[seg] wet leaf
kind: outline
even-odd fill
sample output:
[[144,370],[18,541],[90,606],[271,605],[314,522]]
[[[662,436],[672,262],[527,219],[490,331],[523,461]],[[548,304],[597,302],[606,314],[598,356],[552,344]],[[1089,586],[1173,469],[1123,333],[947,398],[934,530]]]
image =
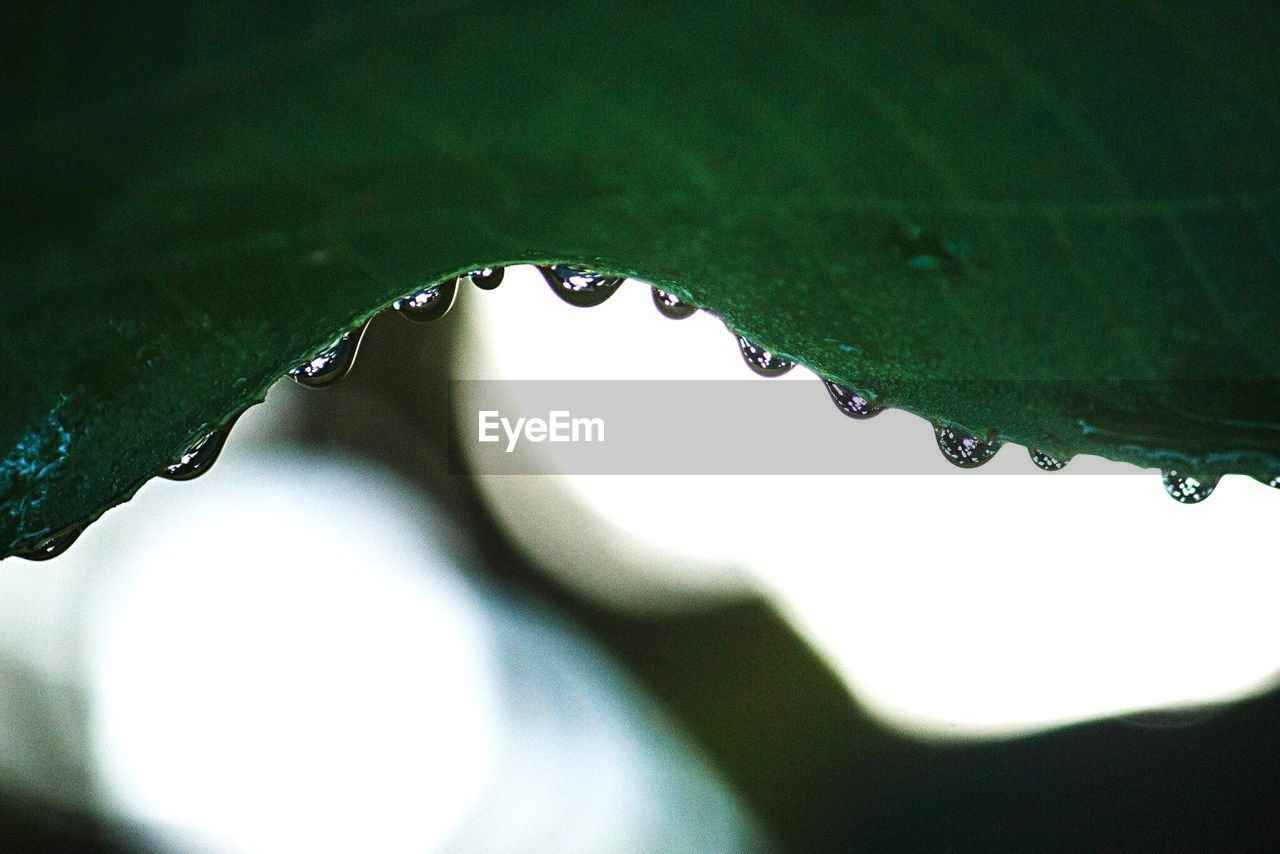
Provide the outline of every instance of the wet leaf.
[[482,265],[554,261],[642,279],[721,314],[745,338],[843,384],[982,437],[1031,445],[1061,459],[1087,452],[1212,479],[1234,471],[1268,480],[1280,472],[1278,277],[1280,265],[1280,84],[1275,71],[1276,11],[1260,4],[1061,4],[1011,9],[1006,3],[634,3],[612,0],[497,3],[441,0],[375,8],[332,3],[131,6],[127,12],[34,10],[7,31],[13,85],[0,138],[5,207],[0,266],[0,554],[7,554],[117,502],[337,334],[418,287]]

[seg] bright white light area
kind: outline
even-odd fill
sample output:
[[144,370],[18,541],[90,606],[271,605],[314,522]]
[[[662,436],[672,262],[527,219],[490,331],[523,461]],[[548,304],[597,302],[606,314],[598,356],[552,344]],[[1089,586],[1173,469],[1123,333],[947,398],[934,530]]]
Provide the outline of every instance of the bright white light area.
[[[714,511],[687,514],[715,479],[665,477],[567,476],[563,478],[483,475],[477,478],[495,511],[549,573],[582,592],[624,606],[668,611],[742,594],[755,586],[749,570],[749,544],[736,535],[742,521]],[[533,266],[508,268],[502,288],[489,294],[466,289],[459,294],[469,331],[454,367],[454,378],[509,380],[570,379],[619,381],[649,379],[791,382],[809,380],[800,369],[771,381],[749,372],[725,323],[704,312],[677,322],[658,315],[648,288],[630,280],[603,305],[588,309],[572,307],[555,297]],[[523,412],[519,386],[511,387],[511,412]],[[688,490],[689,501],[667,494]],[[719,496],[724,487],[714,487],[711,494]]]
[[[368,469],[283,449],[268,455],[231,444],[214,470],[196,483],[150,484],[133,503],[99,523],[118,527],[59,558],[104,565],[85,630],[100,796],[109,811],[139,825],[163,847],[226,850],[433,850],[455,833],[488,782],[499,747],[496,679],[487,619],[439,543],[449,535],[432,521],[434,514],[393,481]],[[129,525],[145,518],[150,537]]]
[[44,565],[5,560],[0,576],[0,783],[80,811],[105,813],[133,843],[155,850],[266,851],[583,851],[756,850],[763,833],[707,760],[651,701],[585,637],[550,611],[478,581],[471,551],[434,507],[385,472],[327,453],[311,453],[279,442],[291,399],[306,392],[286,381],[241,420],[212,472],[190,483],[150,482],[134,501],[105,515],[68,553]]
[[[673,603],[685,607],[756,586],[768,591],[868,707],[892,724],[924,736],[972,736],[1013,733],[1130,711],[1222,701],[1269,687],[1280,664],[1280,626],[1273,617],[1280,590],[1272,533],[1280,495],[1253,480],[1229,476],[1202,506],[1182,506],[1168,499],[1155,472],[1134,476],[1132,467],[1081,457],[1070,465],[1100,475],[783,477],[583,476],[479,478],[488,501],[523,546],[564,582],[621,606],[651,608]],[[455,375],[467,379],[757,379],[746,369],[724,324],[707,315],[673,322],[656,313],[645,285],[629,281],[610,301],[595,309],[574,309],[555,298],[533,270],[520,268],[494,293],[468,293],[469,352]],[[924,419],[890,411],[869,422],[848,422],[848,443],[876,442],[889,454],[927,455],[948,472]],[[806,418],[841,418],[815,377],[799,368],[780,381],[813,383],[813,409],[795,413],[794,442],[804,442]],[[1007,445],[986,470],[1035,471],[1023,448]]]

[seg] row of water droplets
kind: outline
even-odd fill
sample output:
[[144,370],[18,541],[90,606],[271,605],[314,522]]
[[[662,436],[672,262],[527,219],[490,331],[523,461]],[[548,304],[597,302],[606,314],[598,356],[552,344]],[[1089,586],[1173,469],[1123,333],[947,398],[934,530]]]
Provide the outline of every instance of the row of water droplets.
[[[483,290],[494,290],[504,279],[504,267],[486,267],[412,291],[392,304],[395,313],[416,323],[442,319],[453,306],[462,277]],[[331,386],[350,372],[368,324],[367,320],[359,326],[345,332],[289,373],[296,382],[311,389]],[[552,291],[569,305],[584,308],[598,306],[612,296],[626,279],[597,273],[571,265],[550,265],[537,267]],[[205,433],[175,461],[157,473],[160,477],[177,481],[191,480],[207,472],[217,459],[241,411],[221,425]],[[990,461],[1004,444],[996,439],[984,440],[957,426],[937,423],[934,427],[937,444],[945,459],[960,468],[975,469]],[[779,377],[793,369],[796,363],[732,331],[747,367],[762,377]],[[885,409],[873,401],[872,396],[846,387],[829,378],[822,380],[837,410],[851,418],[865,421]],[[1162,475],[1167,494],[1183,504],[1197,504],[1213,493],[1217,483],[1169,470]],[[87,522],[71,526],[41,540],[34,548],[17,556],[31,560],[48,560],[66,551],[87,527]],[[663,316],[676,320],[690,318],[701,309],[661,289],[652,288],[653,303]],[[1060,471],[1068,463],[1038,449],[1029,449],[1033,464],[1045,471]],[[1280,475],[1268,482],[1271,487],[1280,488]]]
[[[601,305],[625,282],[623,278],[600,274],[572,265],[551,265],[538,268],[552,291],[571,306],[586,308]],[[937,444],[944,457],[958,467],[969,469],[980,467],[992,459],[1003,444],[998,440],[983,440],[955,425],[934,424]],[[394,309],[409,319],[424,321],[442,318],[453,304],[458,284],[456,277],[415,292],[395,302]],[[795,363],[734,332],[745,363],[754,372],[765,377],[778,377],[790,372]],[[831,379],[823,378],[824,385],[838,410],[853,419],[869,419],[883,411],[883,407],[873,402],[869,395],[845,387]],[[1197,503],[1211,494],[1215,486],[1171,471],[1164,474],[1165,487],[1169,494],[1182,503]],[[658,311],[668,318],[678,320],[694,316],[700,309],[670,293],[652,288],[653,301]],[[1051,472],[1063,469],[1069,460],[1059,459],[1044,451],[1032,448],[1029,452],[1033,463],[1042,470]],[[478,287],[491,290],[501,283],[501,268],[486,268],[469,275]],[[1280,488],[1280,476],[1270,483]]]
[[[624,282],[624,278],[597,273],[573,265],[550,265],[537,268],[553,292],[571,306],[586,308],[598,306],[612,296]],[[972,470],[990,461],[1004,443],[995,439],[983,440],[956,425],[934,424],[936,442],[945,459],[958,467]],[[341,337],[315,358],[292,372],[297,381],[312,387],[325,385],[349,371],[363,331],[364,326]],[[440,319],[452,308],[460,279],[454,278],[421,289],[395,302],[392,307],[404,317],[418,322]],[[777,377],[786,374],[797,364],[732,331],[745,362],[752,371],[764,377]],[[829,378],[822,380],[836,408],[850,418],[866,420],[880,413],[885,408],[873,402],[870,395],[848,388]],[[1167,494],[1186,505],[1200,502],[1212,493],[1217,484],[1171,471],[1163,473]],[[651,290],[656,309],[667,318],[678,320],[694,316],[700,308],[657,288]],[[483,268],[466,276],[479,288],[490,291],[502,283],[503,268]],[[1057,458],[1041,449],[1028,449],[1033,463],[1045,472],[1061,471],[1070,460]],[[1280,489],[1280,476],[1269,483]]]

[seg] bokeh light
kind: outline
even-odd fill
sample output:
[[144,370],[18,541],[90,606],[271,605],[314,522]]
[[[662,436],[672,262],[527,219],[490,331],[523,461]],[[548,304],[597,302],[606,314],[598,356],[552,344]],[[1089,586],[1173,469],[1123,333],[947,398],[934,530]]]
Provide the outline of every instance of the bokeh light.
[[[243,418],[216,468],[193,483],[151,482],[135,499],[91,527],[74,550],[47,565],[16,562],[3,576],[6,616],[3,654],[32,674],[20,685],[5,670],[6,695],[22,689],[21,702],[0,706],[3,779],[77,811],[104,816],[125,844],[151,850],[279,851],[680,850],[751,850],[767,838],[714,768],[659,707],[587,638],[548,608],[488,582],[466,537],[433,503],[387,472],[331,451],[317,453],[280,441],[294,391],[288,384]],[[20,709],[44,694],[56,700],[37,717]],[[69,767],[62,790],[49,790],[57,766]]]
[[[893,726],[928,738],[1006,735],[1139,710],[1222,702],[1270,688],[1280,659],[1280,637],[1270,613],[1280,587],[1269,558],[1274,492],[1245,478],[1228,477],[1211,502],[1191,509],[1167,500],[1156,474],[1094,458],[1075,459],[1069,474],[1038,474],[1024,449],[1008,445],[979,476],[953,473],[936,449],[930,424],[905,412],[889,411],[872,420],[848,423],[847,443],[869,443],[916,471],[921,454],[936,460],[938,475],[867,476],[487,475],[479,479],[489,504],[518,540],[564,583],[622,608],[696,607],[752,589],[765,591],[840,673],[858,699]],[[584,312],[554,300],[531,270],[511,270],[501,299],[470,295],[468,352],[454,375],[465,379],[739,379],[745,382],[807,382],[813,384],[813,407],[794,413],[794,442],[803,442],[811,419],[840,418],[816,377],[801,368],[776,381],[753,377],[721,321],[706,315],[674,323],[658,315],[643,284],[629,281],[607,304]],[[519,411],[519,383],[512,385],[512,411]]]

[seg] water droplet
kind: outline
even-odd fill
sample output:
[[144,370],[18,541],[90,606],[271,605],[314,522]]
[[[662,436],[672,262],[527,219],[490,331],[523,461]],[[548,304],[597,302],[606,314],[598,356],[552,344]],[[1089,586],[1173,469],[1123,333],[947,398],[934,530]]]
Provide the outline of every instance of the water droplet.
[[1202,501],[1212,494],[1216,487],[1216,482],[1202,481],[1187,475],[1182,475],[1175,471],[1170,471],[1163,474],[1163,483],[1168,494],[1177,501],[1184,504],[1195,504]]
[[502,283],[504,276],[504,268],[500,267],[487,267],[470,272],[467,276],[474,286],[484,290],[491,290],[495,289]]
[[23,552],[17,552],[14,556],[33,561],[45,561],[58,556],[68,550],[89,525],[81,523],[66,528],[39,541],[33,548]]
[[322,388],[333,384],[347,375],[355,361],[360,342],[368,325],[367,321],[356,329],[344,333],[306,362],[291,371],[290,375],[300,384],[310,388]]
[[187,481],[200,476],[208,471],[217,460],[234,425],[243,411],[233,416],[221,426],[209,432],[197,441],[174,463],[159,471],[159,477],[175,481]]
[[458,287],[458,278],[452,278],[416,291],[394,302],[392,307],[398,315],[417,322],[426,322],[440,319],[450,310],[456,298]]
[[824,383],[836,407],[845,415],[855,419],[864,420],[873,417],[881,412],[883,408],[871,402],[860,393],[849,390],[833,381],[824,379]]
[[593,307],[601,304],[615,293],[624,280],[620,277],[611,277],[566,265],[553,265],[538,268],[552,290],[566,302],[575,307]]
[[1280,489],[1280,476],[1277,476],[1267,483],[1270,487]]
[[1003,443],[999,441],[982,441],[970,433],[958,427],[946,425],[935,425],[935,434],[939,448],[948,461],[961,468],[976,468],[983,465],[992,459]]
[[781,357],[735,333],[740,350],[747,365],[756,373],[765,377],[776,377],[787,373],[795,366],[794,362]]
[[671,294],[653,287],[652,292],[654,303],[661,314],[670,319],[678,320],[690,317],[697,313],[697,307],[680,299]]
[[1061,460],[1039,449],[1029,449],[1031,459],[1036,466],[1045,471],[1058,471],[1064,468],[1070,460]]

